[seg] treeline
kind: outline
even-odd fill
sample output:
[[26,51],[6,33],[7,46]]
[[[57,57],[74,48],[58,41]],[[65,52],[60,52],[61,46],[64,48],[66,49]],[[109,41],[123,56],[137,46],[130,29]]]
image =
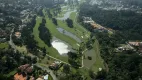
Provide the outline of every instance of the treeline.
[[136,52],[132,51],[126,51],[125,53],[125,51],[121,53],[115,53],[115,47],[118,47],[118,44],[125,42],[125,41],[122,40],[120,36],[122,35],[118,35],[114,34],[111,36],[107,35],[109,34],[103,33],[96,33],[93,35],[95,35],[99,42],[101,46],[100,48],[101,52],[101,55],[105,62],[106,62],[107,66],[107,67],[106,71],[101,74],[95,75],[94,75],[95,77],[93,78],[100,79],[104,78],[102,79],[106,80],[114,80],[112,79],[119,80],[139,80],[137,79],[141,78],[142,72],[142,68],[141,70],[142,64],[141,65],[142,61],[142,56],[139,56]]
[[43,1],[39,0],[33,0],[33,3],[36,4],[50,8],[53,7],[57,6],[55,5],[63,4],[65,0],[41,0]]
[[[22,44],[26,45],[27,48],[28,49],[28,51],[36,51],[37,50],[37,45],[36,44],[38,43],[34,40],[34,37],[32,33],[33,32],[33,29],[36,23],[36,15],[34,16],[33,19],[31,20],[31,22],[28,23],[27,25],[27,27],[24,27],[21,33],[22,33],[21,37],[23,40],[22,40],[23,42],[21,44],[19,44],[20,46]],[[27,28],[27,27],[29,27]]]
[[79,20],[83,21],[82,20],[82,16],[88,16],[92,17],[93,20],[105,27],[107,27],[112,28],[112,29],[121,31],[124,36],[124,38],[128,39],[129,40],[142,40],[142,26],[141,28],[142,22],[141,24],[142,18],[142,14],[138,14],[138,13],[131,11],[126,10],[128,11],[121,10],[123,11],[109,10],[103,10],[99,8],[97,7],[99,6],[94,5],[92,6],[86,3],[87,4],[82,5],[80,9]]
[[40,39],[42,39],[45,43],[46,44],[50,47],[52,46],[51,43],[51,41],[52,37],[50,32],[46,27],[46,21],[43,17],[42,22],[39,27],[38,29],[39,31],[39,35]]
[[78,53],[72,52],[68,52],[68,59],[69,57],[68,61],[73,67],[79,69],[77,68],[81,67],[81,57],[82,55]]
[[124,5],[128,4],[129,5],[133,5],[137,6],[142,7],[142,0],[121,0],[122,2],[123,4],[124,2]]

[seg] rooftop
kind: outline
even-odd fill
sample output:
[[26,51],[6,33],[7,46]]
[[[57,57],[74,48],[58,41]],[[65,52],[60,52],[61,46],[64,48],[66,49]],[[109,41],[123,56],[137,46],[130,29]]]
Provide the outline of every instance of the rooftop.
[[27,78],[26,74],[18,73],[17,72],[14,76],[14,80],[27,80]]

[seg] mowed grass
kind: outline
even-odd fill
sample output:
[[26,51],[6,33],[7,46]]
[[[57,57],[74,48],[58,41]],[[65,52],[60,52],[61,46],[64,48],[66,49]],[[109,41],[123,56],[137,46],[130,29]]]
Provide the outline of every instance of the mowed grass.
[[61,40],[66,42],[72,46],[73,48],[77,48],[77,44],[76,46],[77,43],[74,39],[61,33],[56,29],[57,27],[58,26],[54,25],[51,19],[49,19],[45,11],[43,9],[43,11],[45,15],[46,20],[47,24],[46,22],[46,27],[51,31],[49,32],[53,35],[51,36],[55,36],[57,38],[61,39]]
[[9,47],[8,43],[4,42],[6,43],[0,43],[0,49],[7,48]]
[[[83,34],[88,35],[89,37],[90,33],[90,32],[83,27],[83,26],[78,23],[76,19],[77,17],[77,13],[76,12],[72,12],[70,16],[70,19],[72,19],[74,23],[75,24],[73,24],[76,29]],[[88,37],[87,36],[87,38],[88,38]]]
[[36,24],[33,30],[34,39],[39,43],[36,45],[42,48],[45,47],[47,52],[49,53],[49,55],[64,61],[67,62],[68,62],[68,58],[60,55],[57,50],[52,47],[48,47],[39,37],[39,32],[38,28],[42,20],[42,17],[37,17],[36,20]]
[[[104,70],[104,62],[102,58],[101,57],[99,48],[99,44],[97,40],[96,39],[93,45],[94,45],[94,48],[91,50],[85,52],[85,56],[86,58],[84,60],[84,66],[89,69],[91,69],[95,72],[97,73],[99,69],[99,68],[103,68]],[[92,60],[88,60],[88,56],[92,57]]]
[[56,15],[59,17],[63,17],[64,15],[67,11],[67,7],[63,7],[65,8],[61,8],[61,10],[60,14]]
[[19,52],[23,53],[27,53],[28,52],[26,46],[22,45],[24,46],[16,46],[16,48]]
[[[69,28],[66,22],[66,21],[57,20],[58,24],[58,26],[64,29],[69,32],[70,32],[75,35],[79,38],[84,41],[89,38],[90,32],[88,31],[82,26],[78,24],[77,23],[75,19],[76,19],[76,14],[77,16],[76,12],[72,12],[70,16],[70,19],[74,20],[73,21],[73,25],[74,27],[73,28]],[[83,38],[82,39],[82,37],[83,37]]]

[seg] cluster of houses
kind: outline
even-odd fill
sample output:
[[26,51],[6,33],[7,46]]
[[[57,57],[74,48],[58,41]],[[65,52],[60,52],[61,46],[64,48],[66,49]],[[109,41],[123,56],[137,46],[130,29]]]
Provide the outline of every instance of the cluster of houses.
[[40,76],[36,79],[33,75],[29,75],[30,72],[31,74],[34,70],[34,67],[33,66],[29,64],[24,64],[26,65],[20,65],[22,66],[18,67],[19,72],[17,72],[14,76],[14,80],[48,80],[49,78],[49,74],[46,74],[41,76],[39,75]]
[[134,48],[138,48],[137,49],[141,54],[142,52],[142,42],[138,41],[134,42],[129,42],[130,45],[136,47]]
[[93,21],[91,17],[87,17],[83,16],[83,23],[87,24],[85,23],[90,24],[91,24],[91,25],[94,30],[94,32],[106,32],[113,33],[113,30],[109,28],[106,28],[98,24],[94,21]]
[[[44,70],[42,70],[42,68],[36,65],[24,64],[26,65],[22,65],[18,67],[17,73],[15,73],[14,78],[14,80],[49,80],[50,74],[51,73]],[[53,61],[55,62],[51,62],[49,65],[49,69],[53,70],[57,70],[63,66],[63,64],[59,61]]]
[[[20,67],[18,67],[18,70],[21,70],[14,75],[14,80],[27,80],[28,77],[27,74],[30,73],[33,71],[33,66],[31,66],[30,64],[21,65]],[[33,77],[32,77],[33,78]],[[32,79],[31,80],[32,80]],[[34,80],[34,79],[33,80]]]
[[29,2],[28,3],[29,4],[21,4],[23,3],[21,2],[26,3],[26,1],[27,1],[29,0],[25,0],[21,1],[21,0],[9,2],[9,1],[2,0],[1,2],[0,0],[0,27],[1,25],[0,30],[0,43],[6,42],[8,39],[11,33],[12,28],[16,27],[15,28],[15,33],[14,35],[18,38],[20,38],[22,33],[21,32],[24,27],[27,27],[27,25],[31,19],[34,15],[35,13],[33,9],[32,10],[32,6],[33,8],[35,7],[31,5],[34,5]]
[[117,48],[116,47],[116,52],[129,51],[138,51],[141,55],[142,51],[142,42],[138,41],[132,41],[134,42],[130,41],[125,44]]

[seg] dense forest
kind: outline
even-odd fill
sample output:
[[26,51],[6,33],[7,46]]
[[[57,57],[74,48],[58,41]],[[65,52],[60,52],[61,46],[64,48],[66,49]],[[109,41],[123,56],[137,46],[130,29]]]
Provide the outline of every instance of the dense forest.
[[120,40],[121,36],[120,38],[121,35],[116,35],[108,36],[108,34],[104,33],[97,33],[95,34],[94,34],[98,40],[101,46],[100,49],[101,47],[101,55],[104,60],[108,66],[108,71],[107,71],[104,73],[100,75],[97,75],[95,78],[99,79],[104,78],[106,80],[114,80],[112,79],[119,80],[137,80],[141,77],[142,73],[142,68],[141,70],[142,64],[141,65],[142,61],[142,57],[137,54],[136,52],[132,51],[128,51],[120,53],[115,53],[115,49],[114,48],[124,41]]
[[[115,53],[115,48],[119,47],[120,44],[126,44],[124,43],[130,40],[142,40],[142,26],[141,28],[142,22],[141,24],[142,18],[142,14],[138,14],[132,11],[128,11],[120,10],[122,11],[112,10],[103,10],[96,5],[91,5],[87,3],[85,3],[80,7],[79,20],[84,26],[87,29],[91,32],[92,32],[91,37],[93,37],[95,36],[99,42],[100,46],[101,55],[107,65],[106,71],[100,72],[96,75],[91,73],[92,79],[105,80],[139,80],[137,79],[141,78],[142,72],[142,68],[141,70],[142,64],[141,66],[142,61],[142,57],[137,54],[137,52],[133,51],[126,51],[118,53]],[[112,34],[105,33],[99,32],[95,32],[90,24],[84,24],[82,23],[83,19],[82,16],[92,17],[93,20],[99,24],[100,24],[105,27],[114,29],[116,31]]]
[[127,11],[123,10],[119,11],[115,10],[103,10],[100,8],[99,8],[95,5],[93,5],[93,6],[86,3],[87,4],[82,5],[80,9],[81,9],[80,11],[80,20],[82,20],[81,16],[82,17],[83,16],[88,16],[92,17],[93,21],[94,19],[95,21],[96,22],[102,25],[102,26],[112,28],[112,29],[121,31],[125,39],[132,40],[142,40],[142,28],[141,24],[142,26],[141,20],[142,22],[142,14],[139,14],[132,11]]

